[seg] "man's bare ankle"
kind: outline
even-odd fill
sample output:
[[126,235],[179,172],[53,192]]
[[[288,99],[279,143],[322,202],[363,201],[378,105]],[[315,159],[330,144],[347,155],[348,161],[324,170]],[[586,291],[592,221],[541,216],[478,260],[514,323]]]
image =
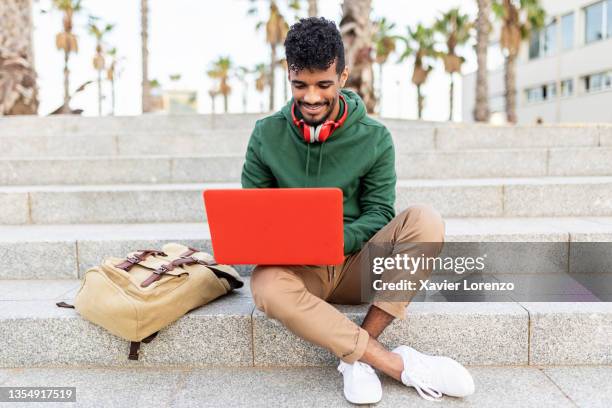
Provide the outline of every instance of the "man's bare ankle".
[[377,339],[387,326],[393,321],[395,317],[383,310],[374,305],[371,305],[366,315],[362,324],[362,328],[367,331],[372,338]]
[[399,355],[388,350],[374,338],[370,338],[364,354],[360,360],[361,361],[368,364],[391,377],[401,382],[401,374],[403,370],[403,360]]

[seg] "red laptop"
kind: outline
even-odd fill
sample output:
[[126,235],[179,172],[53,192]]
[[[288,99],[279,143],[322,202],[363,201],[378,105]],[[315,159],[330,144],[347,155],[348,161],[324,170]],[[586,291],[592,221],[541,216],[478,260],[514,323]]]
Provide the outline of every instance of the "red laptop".
[[337,188],[263,188],[261,189],[210,189],[203,192],[204,203],[211,234],[214,256],[217,262],[227,264],[325,265],[339,264],[343,262],[343,192]]

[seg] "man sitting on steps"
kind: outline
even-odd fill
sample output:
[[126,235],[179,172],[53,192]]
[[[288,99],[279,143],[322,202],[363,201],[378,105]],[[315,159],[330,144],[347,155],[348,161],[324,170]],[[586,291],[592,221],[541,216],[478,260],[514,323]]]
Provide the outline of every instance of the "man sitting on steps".
[[[344,262],[337,266],[286,266],[258,265],[252,273],[251,287],[255,305],[268,316],[278,320],[297,336],[329,350],[341,360],[338,370],[344,375],[344,396],[352,403],[377,403],[382,397],[381,383],[372,367],[415,389],[425,399],[438,399],[444,394],[460,397],[474,393],[473,378],[463,366],[451,358],[423,354],[408,346],[399,346],[390,352],[376,339],[395,318],[404,319],[409,299],[394,301],[377,300],[370,306],[361,328],[330,304],[361,304],[361,275],[359,268],[368,256],[362,248],[364,243],[388,248],[387,256],[403,255],[420,256],[421,248],[412,243],[433,243],[427,256],[437,256],[443,246],[445,225],[439,213],[429,206],[419,205],[410,207],[396,216],[394,209],[396,178],[392,137],[383,125],[367,116],[363,101],[353,92],[342,89],[349,75],[340,34],[333,21],[313,17],[294,23],[287,35],[285,47],[293,98],[282,110],[257,122],[250,139],[242,172],[243,188],[300,187],[340,187],[344,197]],[[422,268],[414,275],[419,279],[426,279],[432,271]]]

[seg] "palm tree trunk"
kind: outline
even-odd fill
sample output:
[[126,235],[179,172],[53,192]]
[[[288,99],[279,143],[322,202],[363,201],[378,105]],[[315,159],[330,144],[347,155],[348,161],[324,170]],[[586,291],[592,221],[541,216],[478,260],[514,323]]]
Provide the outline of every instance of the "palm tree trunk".
[[284,101],[288,101],[288,79],[285,77],[284,76],[283,83]]
[[379,115],[382,115],[382,110],[383,90],[383,64],[381,63],[377,65],[379,65],[379,84],[378,103],[378,107]]
[[308,16],[311,17],[315,17],[318,15],[317,4],[317,0],[308,0]]
[[151,89],[148,74],[148,59],[149,55],[148,46],[148,0],[141,0],[141,42],[142,64],[142,109],[143,113],[151,111]]
[[418,118],[419,120],[422,119],[423,103],[423,96],[421,92],[421,85],[417,85],[417,102],[418,114]]
[[269,110],[270,112],[274,111],[274,105],[275,97],[274,99],[275,87],[275,77],[276,55],[276,45],[271,43],[271,60],[269,76],[269,86],[270,90],[269,99]]
[[63,70],[64,76],[64,104],[63,109],[64,111],[69,110],[70,95],[69,84],[69,78],[70,72],[68,67],[69,59],[69,52],[65,50],[64,53],[64,72]]
[[511,53],[506,57],[505,74],[505,86],[506,92],[505,96],[506,108],[507,121],[510,123],[517,123],[516,106],[516,56]]
[[223,95],[224,107],[224,113],[228,113],[228,95],[226,94]]
[[115,87],[114,74],[110,81],[111,83],[111,115],[115,116]]
[[340,29],[344,44],[347,66],[351,67],[351,73],[346,85],[347,88],[351,88],[357,92],[364,101],[368,113],[372,113],[376,105],[376,98],[374,93],[373,72],[371,53],[372,47],[372,24],[370,20],[371,6],[371,0],[344,0],[342,4],[342,18],[340,22]]
[[34,67],[34,60],[32,40],[32,33],[33,29],[31,0],[3,0],[0,4],[0,115],[36,114],[38,107],[38,92],[36,82],[36,73]]
[[215,104],[215,97],[213,96],[211,96],[212,108],[212,112],[210,112],[214,115],[216,113]]
[[98,70],[97,82],[98,88],[98,116],[102,116],[102,85],[101,70]]
[[474,120],[478,122],[488,122],[490,114],[488,100],[487,54],[488,50],[489,32],[490,28],[489,17],[491,10],[491,0],[478,0],[478,15],[476,23],[477,29],[477,37],[476,52],[478,65],[476,79],[476,98],[474,112]]
[[248,84],[246,80],[245,79],[242,83],[243,85],[242,101],[243,107],[243,113],[246,113],[247,111],[247,105],[248,99],[247,101],[248,88]]
[[450,81],[449,102],[449,121],[453,121],[454,105],[454,75],[451,71],[450,76]]

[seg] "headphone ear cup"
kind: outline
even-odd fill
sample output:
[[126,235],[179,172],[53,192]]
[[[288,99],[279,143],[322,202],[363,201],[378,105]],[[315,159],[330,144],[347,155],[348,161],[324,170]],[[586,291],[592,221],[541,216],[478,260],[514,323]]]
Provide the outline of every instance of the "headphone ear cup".
[[313,136],[312,132],[313,128],[305,124],[303,124],[302,128],[301,126],[302,135],[306,142],[309,143],[311,142]]
[[321,125],[321,129],[320,129],[318,138],[320,142],[324,142],[328,138],[331,133],[331,129],[333,129],[333,122],[325,122],[325,123]]

